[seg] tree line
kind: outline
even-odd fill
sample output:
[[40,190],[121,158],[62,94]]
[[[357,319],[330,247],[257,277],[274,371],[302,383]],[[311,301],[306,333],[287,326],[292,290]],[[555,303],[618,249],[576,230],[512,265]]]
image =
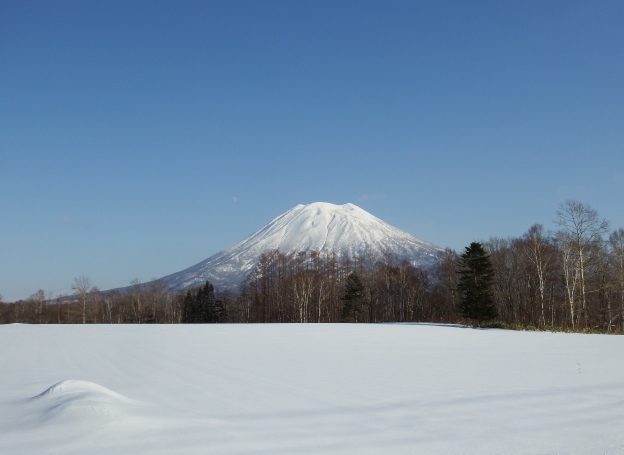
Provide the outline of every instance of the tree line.
[[624,332],[624,228],[609,232],[609,225],[590,207],[575,201],[566,201],[557,212],[558,231],[548,233],[541,224],[532,225],[525,234],[516,238],[491,238],[486,241],[472,243],[461,255],[449,248],[441,253],[436,268],[424,269],[388,254],[380,259],[368,257],[344,258],[333,253],[269,251],[261,255],[255,267],[236,290],[216,290],[211,283],[186,292],[171,292],[160,279],[145,283],[134,280],[127,292],[101,292],[84,276],[74,279],[75,296],[49,299],[42,290],[27,299],[12,303],[0,303],[0,322],[51,323],[144,323],[381,322],[497,323],[512,325]]
[[171,292],[162,280],[154,280],[143,284],[137,279],[132,281],[130,287],[124,291],[100,291],[87,276],[81,276],[74,279],[73,289],[76,294],[53,297],[40,290],[28,298],[11,303],[0,303],[0,323],[21,323],[44,324],[49,323],[70,324],[93,323],[101,324],[146,323],[180,323],[182,318],[184,294]]

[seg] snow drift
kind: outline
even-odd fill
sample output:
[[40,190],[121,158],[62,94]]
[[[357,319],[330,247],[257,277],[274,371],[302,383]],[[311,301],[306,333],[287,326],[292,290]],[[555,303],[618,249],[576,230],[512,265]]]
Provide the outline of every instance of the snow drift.
[[126,413],[133,401],[102,386],[88,381],[70,380],[65,380],[54,385],[30,400],[33,407],[37,409],[37,413],[46,421],[57,421],[61,420],[70,421],[77,419],[91,421],[109,421]]

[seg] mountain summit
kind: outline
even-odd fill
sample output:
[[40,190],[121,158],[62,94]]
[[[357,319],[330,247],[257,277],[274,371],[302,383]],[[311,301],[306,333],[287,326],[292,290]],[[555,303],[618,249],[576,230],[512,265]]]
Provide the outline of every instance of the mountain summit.
[[279,250],[284,253],[304,251],[333,252],[338,255],[352,257],[365,255],[374,259],[381,257],[387,252],[401,259],[406,259],[416,266],[428,267],[435,263],[437,253],[443,249],[414,237],[388,224],[353,204],[336,205],[329,203],[317,202],[305,205],[300,204],[275,219],[264,227],[248,237],[203,261],[183,271],[162,277],[168,287],[175,290],[189,288],[200,285],[208,281],[220,287],[230,287],[238,285],[253,268],[261,254],[273,250]]

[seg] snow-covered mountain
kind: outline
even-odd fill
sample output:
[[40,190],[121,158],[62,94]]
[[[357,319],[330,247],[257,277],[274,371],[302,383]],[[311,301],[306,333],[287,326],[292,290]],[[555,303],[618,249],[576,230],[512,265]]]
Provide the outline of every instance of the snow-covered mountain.
[[185,289],[200,285],[208,281],[221,288],[237,286],[253,268],[261,254],[273,250],[279,250],[284,253],[303,251],[333,252],[341,256],[353,257],[363,255],[374,258],[381,257],[386,251],[401,259],[407,259],[415,265],[427,267],[435,264],[437,253],[443,249],[432,244],[416,238],[388,224],[353,204],[336,205],[329,203],[318,202],[305,205],[300,204],[278,217],[252,235],[199,263],[180,272],[162,277],[169,288],[175,290]]

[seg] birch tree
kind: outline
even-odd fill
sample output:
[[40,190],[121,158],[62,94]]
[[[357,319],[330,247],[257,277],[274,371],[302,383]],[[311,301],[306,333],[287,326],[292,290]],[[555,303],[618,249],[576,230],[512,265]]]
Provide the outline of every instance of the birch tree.
[[130,291],[132,303],[131,301],[133,319],[135,323],[143,323],[144,303],[142,299],[143,289],[143,284],[139,278],[136,278],[130,282],[131,286],[131,291]]
[[89,291],[92,286],[90,278],[84,275],[79,276],[74,278],[72,289],[77,293],[80,300],[82,304],[82,323],[85,324],[86,322],[86,307],[88,296]]
[[611,233],[609,240],[609,244],[611,251],[611,256],[614,263],[614,267],[616,275],[616,279],[619,297],[620,307],[620,324],[622,329],[624,330],[624,229],[621,228]]
[[524,236],[525,242],[524,252],[535,268],[537,278],[539,295],[541,310],[541,324],[545,326],[545,279],[547,271],[553,259],[554,253],[549,241],[544,235],[542,224],[534,224]]
[[561,204],[557,213],[558,219],[557,224],[563,227],[564,231],[569,234],[570,241],[569,245],[574,251],[575,259],[577,263],[580,300],[581,307],[580,311],[587,325],[587,293],[585,276],[590,259],[589,254],[590,247],[593,243],[600,242],[602,234],[607,232],[609,225],[607,221],[599,218],[597,211],[584,204],[577,201],[569,200]]
[[570,318],[572,327],[576,327],[576,303],[575,299],[579,273],[578,268],[578,262],[575,258],[572,245],[573,241],[571,236],[568,232],[560,231],[556,235],[559,246],[562,274],[563,273],[566,300],[569,306]]

